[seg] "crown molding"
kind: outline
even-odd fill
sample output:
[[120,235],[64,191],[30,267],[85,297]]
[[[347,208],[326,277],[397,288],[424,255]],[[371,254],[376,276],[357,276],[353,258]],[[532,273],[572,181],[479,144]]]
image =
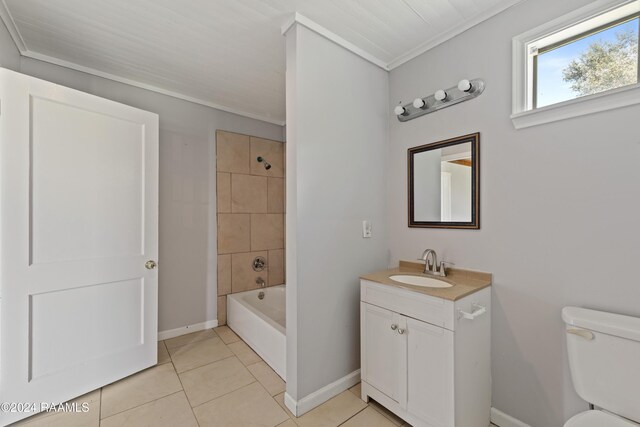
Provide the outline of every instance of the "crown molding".
[[[386,71],[390,71],[479,24],[525,0],[505,0],[475,17],[444,33],[426,41],[418,46],[388,62],[381,59],[348,41],[298,12],[293,13],[280,30],[284,36],[294,25],[299,24],[313,31],[371,63]],[[208,107],[281,126],[285,126],[285,120],[266,116],[219,104],[116,75],[29,50],[16,25],[6,5],[6,0],[0,0],[0,16],[22,56],[50,63],[147,90]]]
[[468,20],[444,33],[430,39],[416,47],[390,61],[387,65],[388,70],[392,70],[445,42],[459,35],[477,25],[497,15],[524,0],[506,0],[481,13],[473,18]]
[[281,126],[285,126],[285,120],[266,116],[219,104],[155,86],[92,68],[83,66],[72,62],[35,52],[29,50],[18,30],[4,0],[0,0],[0,17],[6,26],[16,46],[20,52],[21,56],[49,63],[99,77],[147,90],[200,105],[249,118]]
[[282,35],[286,35],[289,30],[296,24],[299,24],[316,33],[324,37],[338,45],[350,51],[358,56],[379,67],[386,71],[389,71],[387,64],[382,60],[355,45],[327,29],[314,21],[299,13],[295,12],[292,17],[290,17],[281,29]]
[[524,0],[506,0],[468,20],[446,32],[428,40],[416,47],[388,62],[381,59],[360,48],[296,11],[285,23],[281,28],[281,32],[284,36],[295,24],[299,24],[319,34],[386,71],[390,71],[398,67],[437,46],[461,34],[471,28],[493,17]]
[[158,93],[164,95],[201,105],[226,112],[269,123],[284,126],[285,121],[249,112],[239,109],[219,104],[162,88],[102,71],[50,56],[27,50],[21,54],[25,57],[38,60],[78,71],[121,83]]
[[6,0],[0,0],[0,17],[9,31],[11,37],[20,53],[24,54],[27,50],[24,40],[18,30],[14,20],[6,4]]

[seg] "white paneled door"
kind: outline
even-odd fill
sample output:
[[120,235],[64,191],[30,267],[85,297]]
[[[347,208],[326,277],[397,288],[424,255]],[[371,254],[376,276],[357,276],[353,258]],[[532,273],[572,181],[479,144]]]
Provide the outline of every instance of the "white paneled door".
[[154,266],[158,255],[158,115],[0,68],[0,400],[17,406],[3,405],[0,420],[2,426],[27,416],[43,404],[61,403],[156,364],[157,334],[157,271]]

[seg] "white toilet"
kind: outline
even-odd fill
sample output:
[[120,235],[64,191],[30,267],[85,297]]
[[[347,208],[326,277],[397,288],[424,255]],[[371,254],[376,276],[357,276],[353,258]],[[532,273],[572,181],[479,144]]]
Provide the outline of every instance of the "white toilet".
[[609,313],[574,307],[565,307],[561,313],[566,326],[569,364],[574,387],[580,397],[600,409],[585,411],[574,416],[565,423],[564,427],[633,427],[640,426],[640,318]]

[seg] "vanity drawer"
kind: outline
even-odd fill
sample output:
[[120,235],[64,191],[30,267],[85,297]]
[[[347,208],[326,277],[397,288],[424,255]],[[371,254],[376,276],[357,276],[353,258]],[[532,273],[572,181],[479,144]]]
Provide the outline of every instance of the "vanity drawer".
[[427,322],[433,325],[445,328],[453,331],[455,326],[454,313],[454,305],[452,301],[421,294],[400,288],[380,284],[365,280],[361,280],[361,301],[367,303],[381,307],[412,318]]

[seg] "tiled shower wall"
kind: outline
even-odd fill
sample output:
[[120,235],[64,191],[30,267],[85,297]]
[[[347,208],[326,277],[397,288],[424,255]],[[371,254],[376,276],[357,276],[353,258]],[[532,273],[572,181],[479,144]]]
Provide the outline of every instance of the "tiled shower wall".
[[[230,132],[218,131],[216,135],[217,191],[217,242],[218,264],[217,280],[218,292],[218,324],[226,324],[226,295],[259,288],[256,279],[261,276],[269,287],[285,283],[284,271],[285,183],[284,143]],[[252,260],[259,255],[267,260],[267,268],[259,272],[253,271]],[[270,170],[265,170],[264,165],[256,160],[259,155],[272,165]]]

